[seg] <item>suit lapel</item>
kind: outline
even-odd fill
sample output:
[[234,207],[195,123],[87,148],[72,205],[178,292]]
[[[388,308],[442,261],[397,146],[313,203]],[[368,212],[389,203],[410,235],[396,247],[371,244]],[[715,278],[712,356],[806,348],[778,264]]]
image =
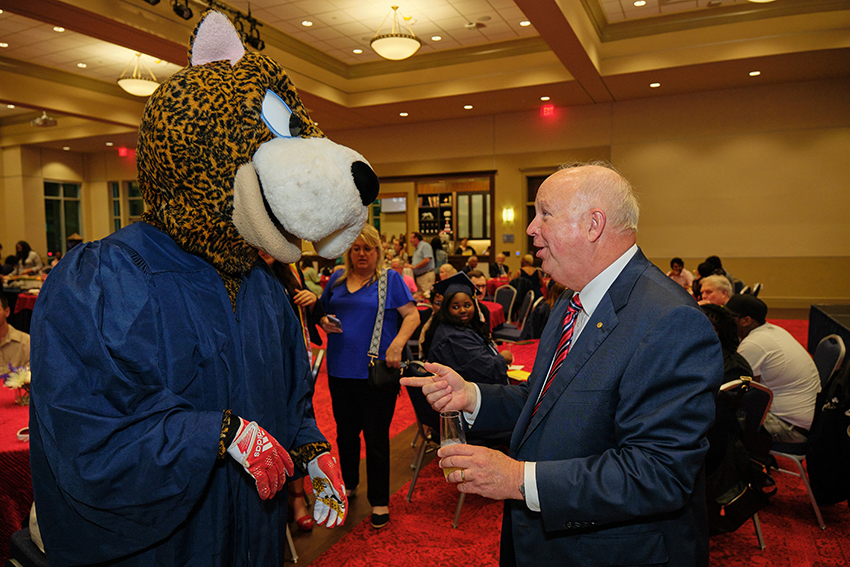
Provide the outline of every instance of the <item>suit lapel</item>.
[[[578,338],[571,348],[565,360],[533,418],[531,413],[542,388],[545,375],[549,368],[560,334],[560,324],[565,316],[568,301],[559,300],[559,306],[552,314],[543,335],[546,339],[541,341],[531,378],[536,378],[534,384],[529,384],[529,396],[514,432],[512,440],[512,450],[517,450],[533,431],[545,418],[592,355],[597,351],[617,325],[619,321],[617,313],[627,302],[630,294],[639,276],[650,264],[639,249],[603,297],[593,314],[586,322]],[[554,329],[549,326],[553,324],[553,316],[556,322]]]

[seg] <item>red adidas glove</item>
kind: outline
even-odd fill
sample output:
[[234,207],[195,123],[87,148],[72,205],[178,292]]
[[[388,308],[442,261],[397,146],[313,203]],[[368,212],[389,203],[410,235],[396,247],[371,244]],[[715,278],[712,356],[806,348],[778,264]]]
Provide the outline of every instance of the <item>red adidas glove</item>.
[[290,456],[275,439],[255,422],[248,422],[239,416],[240,425],[235,437],[226,451],[255,479],[259,495],[264,500],[272,498],[285,484],[287,476],[292,476],[294,472],[294,466]]
[[316,523],[331,528],[343,524],[347,513],[347,500],[344,484],[339,466],[335,459],[328,453],[323,453],[308,463],[308,473],[311,478],[315,499],[313,516]]

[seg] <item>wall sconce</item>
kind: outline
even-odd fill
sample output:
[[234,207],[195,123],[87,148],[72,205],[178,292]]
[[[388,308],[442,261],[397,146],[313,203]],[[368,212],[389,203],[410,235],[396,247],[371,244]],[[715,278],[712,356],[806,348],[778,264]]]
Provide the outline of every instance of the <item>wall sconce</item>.
[[514,219],[514,209],[511,207],[503,208],[502,215],[502,219],[504,223],[513,223]]

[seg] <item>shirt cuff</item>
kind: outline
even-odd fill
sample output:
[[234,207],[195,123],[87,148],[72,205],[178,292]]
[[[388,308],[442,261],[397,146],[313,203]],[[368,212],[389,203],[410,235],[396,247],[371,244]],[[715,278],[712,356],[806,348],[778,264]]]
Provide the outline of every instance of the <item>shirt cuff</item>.
[[467,412],[463,411],[464,418],[468,425],[472,426],[480,410],[481,406],[481,394],[480,389],[477,384],[473,382],[472,384],[476,391],[476,405],[472,413]]
[[539,496],[536,483],[536,462],[526,462],[524,464],[524,472],[525,502],[530,511],[540,512],[541,508],[540,507]]

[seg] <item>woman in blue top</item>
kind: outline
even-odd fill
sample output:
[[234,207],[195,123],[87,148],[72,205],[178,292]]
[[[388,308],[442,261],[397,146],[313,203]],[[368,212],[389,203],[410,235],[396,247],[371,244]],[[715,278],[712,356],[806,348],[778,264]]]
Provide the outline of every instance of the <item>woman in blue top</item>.
[[[344,270],[334,271],[320,299],[327,315],[320,322],[328,334],[327,357],[327,370],[334,417],[337,425],[337,443],[344,482],[350,498],[359,484],[360,436],[361,430],[365,439],[368,485],[367,497],[372,507],[372,526],[378,530],[389,522],[389,429],[394,411],[397,393],[371,390],[368,385],[369,348],[378,309],[378,284],[384,259],[379,234],[374,227],[366,225],[358,238],[344,256]],[[420,321],[412,296],[399,273],[389,269],[385,309],[379,352],[379,357],[392,367],[400,367],[403,350]]]

